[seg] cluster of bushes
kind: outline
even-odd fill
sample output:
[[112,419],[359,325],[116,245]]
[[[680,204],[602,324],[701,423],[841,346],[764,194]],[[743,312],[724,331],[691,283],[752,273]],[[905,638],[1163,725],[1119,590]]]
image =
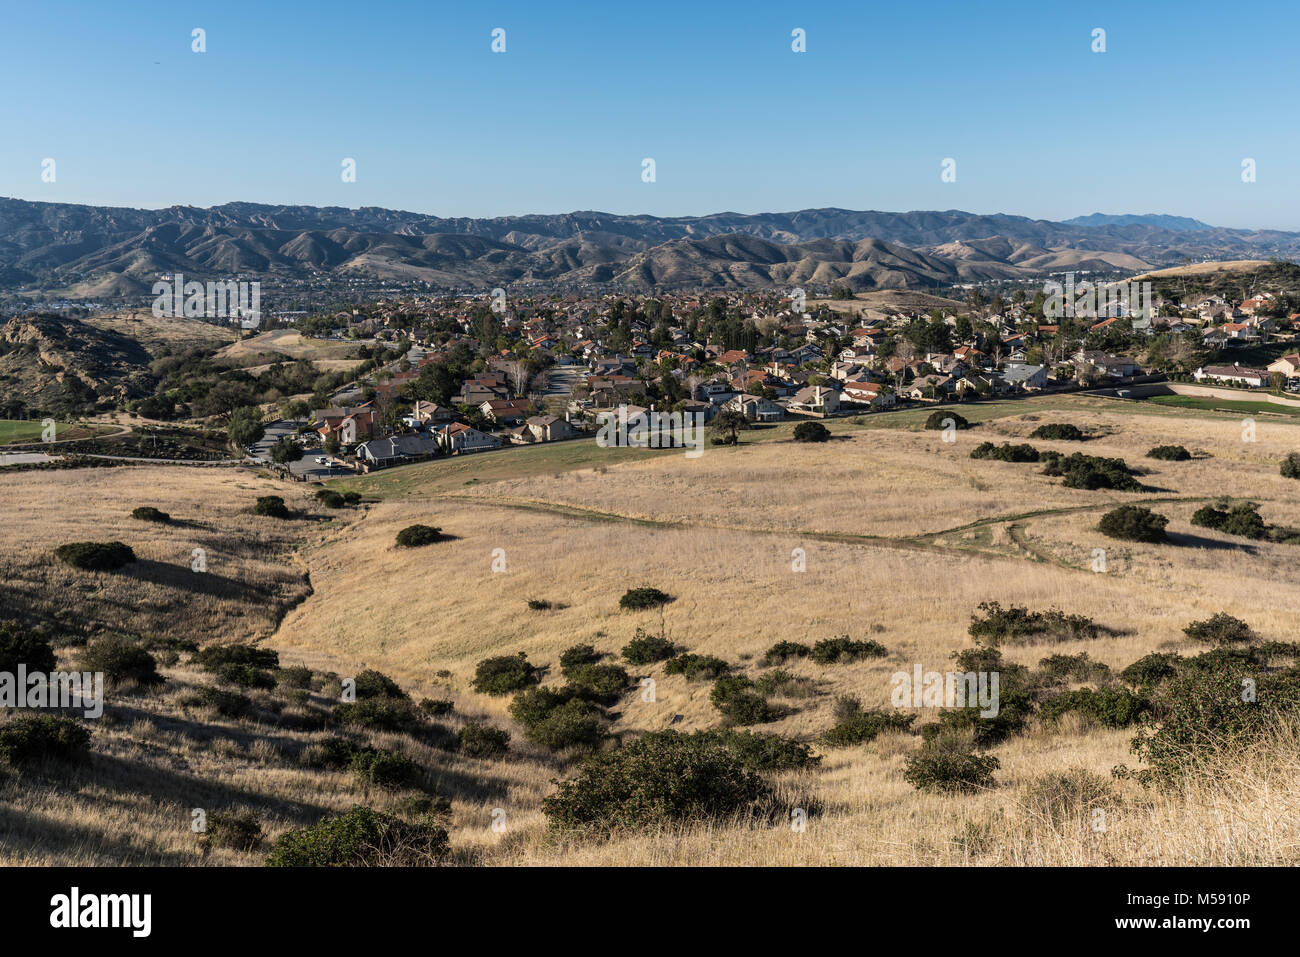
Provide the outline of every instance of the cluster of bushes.
[[714,656],[689,653],[684,653],[668,660],[664,668],[665,673],[671,675],[680,674],[685,676],[688,681],[714,680],[727,674],[730,670],[730,665],[725,661]]
[[316,491],[314,498],[327,508],[338,509],[348,506],[355,506],[361,502],[361,493],[354,491],[340,492],[323,488]]
[[242,644],[211,645],[194,654],[191,658],[191,663],[216,676],[219,681],[247,689],[270,689],[278,685],[277,677],[271,670],[279,668],[279,656],[275,651]]
[[48,760],[69,761],[82,756],[86,753],[91,735],[90,729],[72,719],[43,714],[18,716],[0,725],[0,757],[14,767],[35,765]]
[[1123,459],[1093,456],[1077,452],[1067,456],[1052,452],[1042,452],[1040,458],[1045,464],[1042,474],[1055,477],[1063,477],[1065,487],[1090,490],[1151,491],[1151,488],[1137,481],[1132,470]]
[[1040,659],[1038,664],[1040,671],[1047,680],[1056,682],[1077,681],[1102,681],[1111,678],[1111,668],[1104,663],[1092,660],[1086,652],[1073,655],[1056,654]]
[[510,714],[524,727],[526,736],[535,743],[554,751],[597,748],[608,736],[607,719],[601,706],[583,695],[582,690],[570,684],[557,689],[539,686],[522,691],[516,695],[510,706]]
[[222,847],[245,852],[255,850],[262,842],[262,827],[255,813],[249,809],[231,809],[229,810],[215,810],[207,816],[206,829],[200,837],[201,844],[207,847]]
[[1135,724],[1150,708],[1150,702],[1144,697],[1124,688],[1109,687],[1098,690],[1088,688],[1066,691],[1049,698],[1042,703],[1041,714],[1044,720],[1053,721],[1068,713],[1082,713],[1103,727],[1112,728],[1126,727]]
[[131,547],[119,541],[111,542],[82,542],[70,543],[59,546],[55,552],[56,557],[67,564],[83,570],[100,571],[112,571],[134,562],[136,557]]
[[162,524],[167,524],[171,522],[171,515],[151,506],[141,506],[134,509],[131,514],[134,519]]
[[509,733],[504,730],[470,721],[461,728],[458,735],[459,752],[470,757],[483,758],[497,757],[507,752],[510,738]]
[[1227,499],[1219,499],[1215,503],[1202,506],[1192,515],[1191,524],[1250,539],[1289,543],[1300,541],[1300,531],[1290,527],[1268,525],[1259,514],[1259,504],[1250,501],[1234,503]]
[[396,545],[400,547],[418,547],[442,541],[443,536],[440,528],[421,524],[415,524],[402,529],[396,535]]
[[1284,477],[1294,479],[1300,479],[1300,453],[1292,452],[1287,455],[1283,460],[1280,467],[1280,474]]
[[16,674],[20,665],[25,665],[28,671],[47,673],[55,670],[57,658],[50,636],[41,628],[26,629],[16,620],[0,621],[0,672]]
[[970,453],[970,457],[976,459],[991,459],[1009,462],[1024,463],[1037,463],[1040,458],[1039,450],[1028,444],[1015,444],[1007,443],[997,446],[991,442],[982,442]]
[[642,610],[659,607],[671,602],[674,598],[661,590],[653,587],[641,587],[630,589],[620,598],[619,605],[622,610]]
[[811,654],[811,647],[802,643],[787,641],[780,641],[771,646],[766,652],[761,662],[763,666],[769,667],[774,665],[783,664],[794,658],[805,658]]
[[1187,461],[1192,458],[1191,453],[1184,447],[1180,445],[1161,445],[1148,450],[1147,457],[1154,459],[1166,461]]
[[885,657],[889,651],[881,644],[873,640],[861,641],[851,639],[846,635],[819,641],[812,646],[809,656],[814,662],[822,665],[840,663],[846,663],[875,658]]
[[870,742],[882,733],[889,731],[910,731],[916,715],[906,714],[898,710],[864,709],[857,696],[845,695],[837,698],[834,704],[835,725],[821,735],[821,740],[829,746],[844,747]]
[[716,680],[710,692],[710,702],[730,723],[741,726],[770,722],[781,716],[781,710],[771,704],[753,680],[745,676],[729,675]]
[[1031,433],[1030,438],[1035,439],[1075,441],[1082,441],[1087,439],[1087,434],[1072,424],[1064,423],[1054,423],[1039,426]]
[[345,814],[327,818],[310,827],[290,831],[276,841],[266,861],[267,866],[290,867],[392,866],[425,866],[440,863],[450,851],[447,830],[429,817],[411,822],[364,806],[356,806]]
[[[543,811],[554,828],[582,830],[604,834],[625,829],[637,829],[734,817],[763,810],[773,792],[753,768],[754,754],[767,755],[771,749],[763,741],[746,743],[744,752],[731,740],[713,732],[689,734],[669,730],[649,733],[618,749],[595,753],[583,761],[575,777],[560,784],[555,794],[543,800]],[[783,747],[776,754],[787,754]]]
[[972,615],[968,631],[975,643],[995,647],[1003,642],[1016,644],[1097,639],[1107,630],[1086,616],[1068,614],[1056,609],[1031,612],[1027,607],[1013,606],[1004,609],[999,602],[980,602],[978,607],[984,616]]
[[1108,537],[1120,540],[1159,544],[1167,541],[1166,527],[1169,521],[1166,517],[1141,506],[1125,505],[1110,511],[1103,515],[1097,526],[1098,530]]

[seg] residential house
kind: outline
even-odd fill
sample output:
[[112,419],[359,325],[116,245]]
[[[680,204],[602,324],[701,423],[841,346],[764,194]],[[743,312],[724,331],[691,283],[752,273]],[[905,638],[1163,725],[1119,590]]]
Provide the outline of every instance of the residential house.
[[1001,373],[1001,377],[1006,385],[1015,390],[1033,391],[1040,390],[1049,384],[1046,366],[1021,363],[1007,363]]
[[1300,353],[1294,353],[1285,355],[1271,363],[1266,367],[1267,371],[1281,373],[1289,378],[1300,375]]
[[790,409],[821,415],[832,415],[839,411],[840,403],[840,395],[836,390],[822,386],[809,386],[796,393],[789,402]]
[[568,421],[555,415],[540,415],[529,417],[526,421],[526,427],[534,437],[536,441],[543,442],[557,441],[572,437],[574,433]]
[[785,411],[780,405],[773,401],[757,396],[746,394],[740,394],[733,397],[723,405],[723,410],[740,411],[748,421],[756,421],[761,422],[778,421],[784,417]]
[[1261,387],[1267,384],[1270,374],[1269,370],[1244,367],[1238,364],[1229,366],[1223,365],[1202,367],[1197,369],[1193,375],[1194,379],[1199,382],[1209,379],[1241,384],[1255,388]]
[[366,471],[430,458],[440,453],[440,445],[432,435],[416,433],[390,436],[386,438],[374,439],[358,444],[353,455]]
[[453,423],[437,429],[440,444],[446,454],[462,454],[499,448],[502,442],[498,437],[482,432],[463,423]]

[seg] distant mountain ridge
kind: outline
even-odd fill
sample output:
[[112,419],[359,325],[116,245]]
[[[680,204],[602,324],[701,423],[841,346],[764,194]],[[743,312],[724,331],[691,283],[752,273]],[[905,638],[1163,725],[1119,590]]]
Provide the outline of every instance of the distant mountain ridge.
[[266,280],[361,276],[400,282],[421,282],[451,290],[476,290],[509,283],[604,284],[632,287],[742,288],[794,282],[842,282],[856,289],[929,287],[992,279],[1030,278],[1059,270],[1138,270],[1206,259],[1292,258],[1300,253],[1300,233],[1222,229],[1183,217],[1089,215],[1066,223],[956,210],[893,212],[825,208],[774,213],[663,217],[584,211],[485,218],[447,218],[384,208],[284,206],[235,202],[206,209],[186,206],[147,210],[0,199],[0,291],[24,285],[103,297],[146,295],[157,276],[178,271],[197,279],[256,273]]
[[1102,214],[1098,212],[1084,216],[1080,216],[1064,221],[1068,225],[1075,225],[1087,227],[1110,226],[1149,225],[1179,231],[1190,231],[1211,230],[1215,228],[1196,219],[1165,214],[1121,215]]

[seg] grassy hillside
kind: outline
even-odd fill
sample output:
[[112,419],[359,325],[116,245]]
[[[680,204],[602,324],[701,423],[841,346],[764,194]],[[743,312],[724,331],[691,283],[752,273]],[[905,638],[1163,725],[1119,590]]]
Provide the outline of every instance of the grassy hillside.
[[[1296,864],[1300,857],[1278,825],[1300,801],[1294,730],[1264,747],[1229,749],[1167,788],[1110,777],[1115,766],[1144,767],[1129,750],[1136,727],[1112,727],[1076,711],[1054,720],[1036,708],[1018,731],[978,752],[998,759],[991,784],[968,793],[921,792],[904,775],[926,748],[915,728],[939,717],[934,708],[902,708],[916,723],[855,744],[824,738],[846,715],[845,695],[892,715],[891,678],[898,671],[952,669],[954,653],[975,648],[968,629],[982,602],[1061,612],[1090,627],[1001,645],[1003,674],[1025,665],[1044,701],[1072,688],[1123,688],[1114,674],[1147,654],[1204,652],[1183,628],[1222,611],[1247,621],[1262,641],[1290,641],[1300,602],[1300,545],[1228,535],[1190,522],[1195,511],[1227,490],[1257,502],[1270,526],[1300,526],[1294,481],[1278,475],[1278,461],[1300,446],[1300,424],[1261,416],[1255,442],[1242,442],[1240,416],[1078,396],[962,409],[980,424],[948,443],[910,414],[832,423],[837,438],[820,446],[792,443],[788,426],[746,434],[740,448],[709,448],[701,458],[575,442],[425,463],[331,485],[363,494],[358,505],[324,509],[302,489],[223,469],[123,469],[106,476],[60,473],[38,490],[9,475],[7,491],[29,518],[3,552],[16,600],[66,630],[67,613],[142,633],[211,642],[251,641],[311,675],[269,669],[271,688],[244,688],[191,653],[160,655],[163,687],[118,689],[82,763],[17,772],[1,786],[20,823],[0,836],[0,859],[25,862],[260,863],[279,836],[361,802],[407,821],[438,820],[457,863],[642,864]],[[582,749],[551,750],[505,696],[480,691],[475,672],[486,657],[525,654],[542,686],[556,691],[580,674],[560,659],[577,644],[627,670],[599,711],[612,761],[647,731],[699,732],[726,726],[709,681],[619,657],[638,632],[665,637],[682,651],[719,658],[733,676],[760,682],[769,720],[744,727],[808,747],[817,764],[763,770],[767,796],[759,804],[606,835],[553,829],[544,802],[586,769]],[[1069,489],[1037,465],[970,458],[983,441],[1126,460],[1147,491]],[[387,731],[360,725],[338,708],[341,678],[378,668],[411,697],[449,702]],[[52,543],[94,536],[132,543],[143,567],[111,573],[81,573],[50,561]],[[257,846],[202,843],[187,826],[192,807],[249,810],[263,831]],[[1099,517],[1118,504],[1143,503],[1169,518],[1167,544],[1114,541],[1096,530]],[[418,769],[396,786],[379,784],[354,763],[321,768],[314,757],[334,740]],[[861,661],[763,660],[777,642],[816,643],[839,636],[884,647]],[[182,567],[190,548],[205,543],[231,588],[194,589]],[[1112,675],[1048,679],[1046,657],[1085,655]],[[397,532],[417,522],[440,528],[445,540],[414,549],[396,546]],[[255,496],[281,493],[297,516],[282,521],[248,513]],[[623,610],[624,592],[648,585],[672,596],[663,607]],[[1030,438],[1034,428],[1065,421],[1091,436],[1085,443]],[[506,752],[475,752],[467,726],[508,732]],[[132,505],[156,504],[180,522],[137,528]],[[245,695],[244,716],[219,713],[205,687]],[[1147,459],[1148,448],[1184,444],[1190,461]],[[82,646],[63,641],[59,661],[76,661]],[[790,810],[807,812],[807,830],[790,827]],[[428,793],[450,801],[446,811],[429,811]],[[38,596],[74,595],[62,608]]]

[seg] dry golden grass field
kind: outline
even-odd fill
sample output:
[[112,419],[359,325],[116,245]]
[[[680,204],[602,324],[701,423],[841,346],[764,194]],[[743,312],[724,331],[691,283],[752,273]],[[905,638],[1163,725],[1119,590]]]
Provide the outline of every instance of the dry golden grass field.
[[[1288,824],[1300,808],[1300,758],[1295,746],[1241,751],[1168,791],[1110,778],[1113,766],[1134,766],[1131,729],[1106,730],[1079,720],[1039,723],[996,747],[996,787],[969,795],[924,794],[902,779],[905,758],[921,745],[916,734],[888,733],[863,746],[829,747],[815,741],[832,724],[835,697],[852,693],[868,707],[890,707],[890,676],[900,670],[948,671],[980,601],[1086,615],[1110,630],[1099,639],[1005,646],[1006,658],[1033,667],[1046,655],[1084,652],[1117,670],[1157,649],[1196,653],[1183,626],[1221,611],[1246,619],[1265,640],[1291,640],[1300,606],[1300,545],[1246,541],[1189,524],[1191,511],[1220,495],[1253,499],[1271,524],[1300,526],[1299,485],[1278,475],[1279,459],[1300,447],[1300,424],[1261,415],[1250,443],[1233,416],[1067,396],[961,409],[980,424],[948,443],[910,414],[834,422],[831,443],[795,445],[786,425],[689,459],[679,453],[600,449],[585,441],[431,462],[334,483],[363,494],[362,505],[333,513],[315,506],[301,486],[276,485],[249,472],[218,469],[118,469],[0,475],[15,510],[2,552],[6,597],[53,623],[68,612],[143,633],[168,630],[203,641],[254,640],[317,672],[309,700],[285,701],[279,691],[253,692],[257,716],[231,719],[187,702],[187,691],[209,679],[187,665],[164,667],[166,686],[112,696],[86,768],[7,779],[0,794],[12,822],[0,825],[0,862],[259,863],[266,851],[202,850],[188,826],[191,807],[253,807],[268,839],[356,803],[397,809],[400,796],[363,787],[345,773],[304,770],[296,758],[324,732],[310,717],[332,694],[332,677],[378,668],[419,697],[454,700],[453,729],[472,719],[510,731],[507,756],[477,760],[378,732],[371,739],[417,758],[452,805],[448,831],[457,864],[1298,864],[1300,844]],[[839,635],[882,642],[888,656],[850,664],[787,663],[796,678],[773,697],[785,715],[759,727],[814,744],[821,766],[773,776],[779,797],[810,812],[806,831],[766,819],[714,821],[602,840],[561,836],[549,830],[540,803],[577,764],[530,743],[508,712],[509,699],[478,694],[469,685],[481,658],[523,652],[558,686],[560,652],[582,642],[615,656],[640,627],[693,652],[719,656],[756,679],[764,651],[778,641],[812,642]],[[1125,458],[1156,492],[1070,490],[1035,466],[969,458],[979,441],[1021,441],[1046,422],[1072,422],[1097,436],[1086,443],[1031,441],[1037,448]],[[719,726],[708,683],[665,674],[662,664],[628,667],[633,679],[654,679],[653,702],[632,690],[612,710],[615,737],[671,727],[688,731]],[[110,574],[72,572],[49,557],[57,543],[117,538],[134,546],[144,567]],[[1117,503],[1143,503],[1170,518],[1168,545],[1114,542],[1095,531],[1098,518]],[[620,595],[645,584],[675,596],[661,611],[621,612]],[[396,532],[416,522],[440,527],[451,539],[414,550],[395,547]],[[281,493],[304,517],[282,522],[248,514],[253,498]],[[1051,776],[1084,771],[1101,781],[1085,802],[1062,798]],[[186,524],[154,528],[129,518],[134,505],[155,504]],[[194,587],[187,566],[191,548],[205,547],[215,584]],[[1145,459],[1147,449],[1181,443],[1198,455],[1186,463]],[[551,610],[529,610],[530,598],[552,602]]]

